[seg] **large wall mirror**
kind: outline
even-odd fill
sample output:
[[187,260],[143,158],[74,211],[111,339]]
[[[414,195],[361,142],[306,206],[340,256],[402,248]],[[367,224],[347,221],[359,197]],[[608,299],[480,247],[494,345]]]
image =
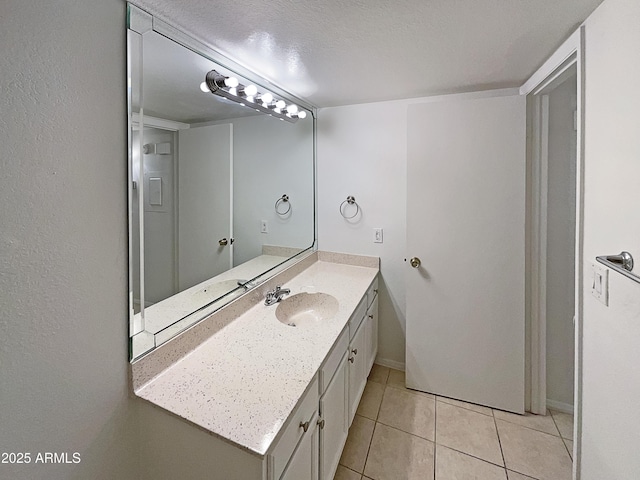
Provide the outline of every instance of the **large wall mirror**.
[[129,136],[130,300],[131,359],[138,358],[257,285],[285,266],[302,258],[315,247],[314,147],[315,119],[313,108],[136,7],[128,5]]

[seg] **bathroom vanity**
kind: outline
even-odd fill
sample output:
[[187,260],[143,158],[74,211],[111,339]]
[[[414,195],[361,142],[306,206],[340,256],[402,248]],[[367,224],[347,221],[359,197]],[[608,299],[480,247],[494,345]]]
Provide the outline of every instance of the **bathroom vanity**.
[[129,147],[130,349],[132,390],[138,398],[139,452],[146,478],[179,478],[236,480],[332,480],[377,351],[377,292],[378,258],[317,251],[315,172],[316,108],[134,5],[127,4]]
[[[199,437],[197,449],[208,452],[202,461],[211,466],[206,478],[230,480],[312,480],[333,478],[353,419],[377,351],[378,258],[315,252],[297,264],[272,278],[263,286],[243,296],[132,364],[133,388],[137,396],[171,414],[210,435]],[[307,319],[294,325],[290,318],[276,312],[289,301],[296,295],[312,299],[334,297],[338,308],[325,318],[296,317]],[[171,437],[162,438],[150,433],[158,449],[174,453],[171,458],[161,455],[152,460],[160,472],[168,472],[187,457],[180,453],[193,447]],[[289,288],[292,292],[275,305],[264,306],[264,294],[277,285]],[[143,422],[141,428],[155,429],[151,422]],[[301,307],[313,312],[312,300]]]

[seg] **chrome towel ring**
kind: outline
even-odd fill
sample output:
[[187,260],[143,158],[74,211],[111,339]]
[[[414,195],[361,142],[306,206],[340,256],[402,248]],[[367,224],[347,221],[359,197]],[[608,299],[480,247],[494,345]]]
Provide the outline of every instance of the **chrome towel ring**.
[[[356,201],[355,197],[350,195],[347,199],[342,202],[339,207],[340,214],[346,219],[351,219],[358,215],[359,211],[359,206],[357,202]],[[356,210],[354,214],[350,216],[345,215],[345,210],[344,208],[345,204],[351,205],[355,205],[356,206]]]
[[[278,215],[283,216],[287,215],[291,210],[291,203],[289,200],[289,196],[283,193],[282,197],[278,198],[274,206],[275,210]],[[282,206],[283,204],[287,206],[287,208],[284,212]]]

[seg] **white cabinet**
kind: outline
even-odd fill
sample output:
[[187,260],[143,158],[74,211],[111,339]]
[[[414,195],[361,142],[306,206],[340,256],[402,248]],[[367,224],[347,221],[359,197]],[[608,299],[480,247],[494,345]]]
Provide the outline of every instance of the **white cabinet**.
[[348,433],[348,365],[346,348],[343,348],[340,363],[335,372],[320,400],[319,436],[320,480],[333,480]]
[[[269,456],[270,471],[269,480],[278,480],[285,477],[283,473],[291,468],[297,471],[297,464],[303,461],[299,458],[306,458],[305,450],[310,443],[316,445],[315,450],[317,451],[317,440],[309,439],[315,436],[319,398],[318,376],[316,376],[297,407],[291,415]],[[316,473],[317,471],[317,452],[314,463]],[[294,467],[290,466],[298,454],[302,455],[295,459]]]
[[313,381],[289,419],[269,456],[268,480],[333,480],[348,434],[349,427],[352,422],[366,385],[367,378],[377,353],[378,337],[378,283],[377,278],[363,297],[327,356]]
[[365,320],[366,353],[367,359],[366,364],[367,368],[366,369],[368,373],[371,370],[377,354],[378,346],[378,298],[376,290],[373,290],[373,299],[368,308]]
[[[263,458],[232,446],[221,439],[212,436],[208,439],[215,444],[214,452],[208,460],[208,465],[217,465],[209,475],[198,475],[217,479],[234,480],[333,480],[348,436],[349,430],[365,388],[368,375],[377,351],[377,279],[362,298],[293,411],[286,420],[276,439]],[[176,478],[175,471],[169,472],[166,468],[158,470],[154,478],[163,479]]]
[[365,338],[366,332],[366,322],[361,322],[349,345],[349,354],[348,358],[349,366],[349,425],[351,425],[363,392],[365,387],[368,373],[367,367],[366,346]]
[[318,480],[318,438],[317,419],[315,416],[312,422],[303,436],[291,458],[280,480]]

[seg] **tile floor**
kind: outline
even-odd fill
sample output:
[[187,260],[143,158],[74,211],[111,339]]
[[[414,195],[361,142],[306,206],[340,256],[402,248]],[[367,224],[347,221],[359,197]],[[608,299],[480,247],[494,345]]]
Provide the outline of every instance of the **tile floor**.
[[561,480],[570,480],[572,473],[572,444],[573,420],[571,415],[553,411],[547,416],[526,415],[522,416],[411,390],[404,388],[404,373],[374,364],[356,415],[334,480]]

